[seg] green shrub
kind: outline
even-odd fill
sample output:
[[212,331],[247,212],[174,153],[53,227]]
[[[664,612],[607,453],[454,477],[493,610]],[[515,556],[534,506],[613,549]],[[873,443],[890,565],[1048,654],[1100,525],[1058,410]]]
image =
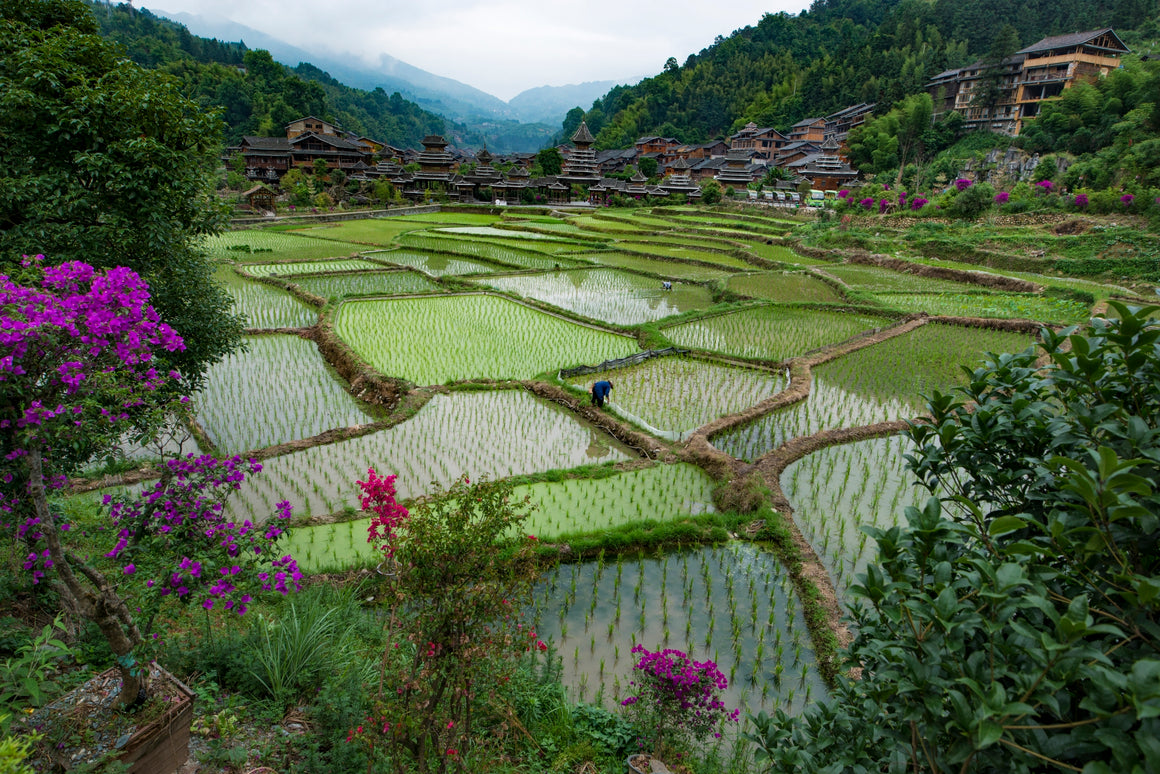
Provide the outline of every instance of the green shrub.
[[[1093,319],[1088,329],[1068,337],[1044,329],[1040,349],[999,356],[972,374],[970,384],[955,396],[935,395],[930,402],[931,419],[911,426],[909,467],[933,494],[923,508],[907,508],[907,526],[865,530],[878,543],[878,563],[870,565],[855,589],[855,637],[848,660],[862,669],[861,681],[842,681],[829,702],[813,706],[799,718],[758,716],[752,738],[774,771],[997,771],[1021,773],[1065,770],[1101,774],[1154,771],[1160,769],[1160,613],[1160,517],[1160,325],[1147,319],[1158,307],[1135,310],[1113,303],[1118,319]],[[1048,368],[1036,364],[1041,353],[1052,356]]]
[[950,203],[949,212],[954,217],[967,220],[975,220],[992,207],[995,194],[993,187],[986,183],[977,183],[958,192]]

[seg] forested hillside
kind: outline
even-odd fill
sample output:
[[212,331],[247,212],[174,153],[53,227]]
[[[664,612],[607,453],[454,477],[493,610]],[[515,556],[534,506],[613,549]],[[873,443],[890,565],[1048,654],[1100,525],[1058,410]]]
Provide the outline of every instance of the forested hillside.
[[102,35],[124,46],[129,57],[139,64],[171,74],[182,82],[184,93],[209,108],[220,106],[227,126],[226,143],[236,143],[245,135],[282,135],[288,122],[309,114],[337,123],[346,129],[401,147],[416,147],[426,134],[452,132],[446,121],[395,94],[378,89],[367,91],[347,87],[312,65],[304,63],[292,69],[275,62],[265,50],[247,50],[244,44],[209,40],[192,35],[182,26],[130,6],[96,2],[92,4]]
[[946,69],[964,65],[994,52],[1006,24],[1013,28],[1018,48],[1054,34],[1111,26],[1128,42],[1159,36],[1157,0],[1113,0],[1103,3],[1069,0],[1047,3],[1037,0],[819,0],[797,16],[767,13],[756,25],[737,31],[681,63],[671,57],[661,73],[634,86],[613,88],[584,114],[600,148],[627,147],[641,135],[658,134],[696,143],[729,133],[749,122],[784,129],[803,118],[823,115],[858,102],[878,103],[884,110],[907,95],[919,92],[930,77]]

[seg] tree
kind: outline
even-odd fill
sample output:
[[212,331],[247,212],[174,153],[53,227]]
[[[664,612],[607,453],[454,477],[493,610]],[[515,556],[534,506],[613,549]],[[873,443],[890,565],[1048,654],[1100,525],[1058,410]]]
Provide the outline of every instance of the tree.
[[818,771],[1037,771],[1144,772],[1160,767],[1160,554],[1160,326],[1148,319],[1158,308],[1133,309],[1111,301],[1110,319],[1094,318],[1084,331],[1041,331],[1039,349],[995,357],[971,374],[969,385],[955,395],[933,395],[929,403],[930,419],[914,424],[908,434],[915,447],[908,464],[932,495],[923,508],[907,508],[908,527],[866,530],[878,543],[878,557],[854,589],[856,638],[847,655],[863,679],[843,681],[830,703],[808,711],[802,719],[759,717],[756,741],[774,765]]
[[532,627],[520,622],[521,611],[530,604],[532,585],[540,574],[533,556],[536,539],[521,530],[530,512],[527,499],[514,500],[512,483],[459,479],[452,487],[408,511],[395,501],[394,475],[381,479],[371,468],[366,481],[359,481],[364,509],[372,514],[368,539],[382,551],[390,578],[390,641],[383,655],[383,675],[376,700],[376,716],[351,733],[375,751],[389,753],[396,771],[443,772],[450,766],[459,769],[458,759],[470,739],[479,703],[509,681],[519,657],[547,649]]
[[536,157],[536,162],[539,166],[543,176],[553,176],[561,174],[563,160],[559,150],[553,146],[539,151]]
[[560,137],[567,139],[571,137],[577,130],[584,119],[584,110],[578,106],[568,111],[563,122]]
[[[0,347],[10,354],[0,362],[0,506],[5,537],[27,552],[23,565],[34,583],[49,580],[71,610],[97,624],[117,659],[123,681],[120,703],[130,705],[147,695],[147,671],[140,670],[134,653],[144,638],[132,611],[146,609],[148,620],[161,601],[197,601],[208,610],[218,605],[244,614],[250,585],[285,590],[301,576],[291,556],[279,557],[274,548],[284,531],[276,521],[260,526],[230,520],[222,505],[246,476],[262,468],[237,457],[222,461],[206,456],[169,461],[156,484],[145,486],[139,496],[123,495],[106,499],[112,529],[76,530],[50,505],[49,490],[57,488],[86,460],[118,446],[124,437],[145,441],[183,410],[187,398],[178,398],[169,386],[179,375],[158,370],[154,352],[180,350],[185,344],[149,304],[148,288],[134,271],[119,266],[101,273],[79,261],[41,268],[39,256],[22,261],[17,278],[0,275]],[[278,517],[289,519],[289,504],[281,503]],[[133,605],[128,600],[134,590],[142,597]],[[100,546],[100,536],[115,544]]]
[[659,165],[655,157],[645,156],[639,158],[637,166],[640,172],[650,179],[655,177],[657,173]]
[[221,122],[212,112],[182,96],[179,83],[159,73],[147,71],[124,59],[117,47],[98,36],[91,12],[81,0],[4,0],[0,12],[0,137],[0,267],[11,269],[25,253],[46,253],[61,261],[82,260],[98,267],[126,266],[138,272],[150,286],[157,311],[186,341],[186,349],[161,355],[196,387],[208,366],[239,345],[241,321],[230,313],[231,299],[212,279],[212,267],[195,246],[198,239],[222,227],[224,211],[211,196],[220,145]]
[[723,194],[720,183],[714,179],[710,179],[701,185],[702,201],[706,204],[715,204],[720,202]]
[[1019,47],[1018,31],[1010,24],[1004,24],[994,39],[983,62],[983,72],[977,90],[971,101],[972,105],[992,109],[996,106],[1003,95],[1004,66],[1006,61],[1011,58]]

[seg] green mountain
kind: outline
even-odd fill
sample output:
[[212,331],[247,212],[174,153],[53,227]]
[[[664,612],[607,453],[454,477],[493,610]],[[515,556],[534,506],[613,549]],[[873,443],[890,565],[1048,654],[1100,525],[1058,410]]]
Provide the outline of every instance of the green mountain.
[[453,124],[394,93],[378,88],[370,91],[348,87],[308,62],[291,69],[274,61],[268,50],[250,50],[243,44],[193,36],[184,26],[126,4],[115,5],[97,0],[91,3],[102,35],[122,45],[133,62],[171,74],[182,83],[184,92],[210,109],[220,108],[226,125],[226,143],[237,143],[244,135],[281,136],[287,122],[311,114],[351,131],[400,147],[417,147],[427,134],[445,134],[455,145],[481,145],[485,138],[476,130]]
[[1020,47],[1050,35],[1111,26],[1131,45],[1133,40],[1159,37],[1157,0],[1110,0],[1102,4],[1080,0],[834,0],[819,0],[799,15],[767,14],[755,25],[740,29],[680,63],[671,58],[662,72],[631,87],[616,87],[595,102],[584,117],[597,139],[597,148],[627,147],[644,134],[672,136],[686,142],[701,142],[731,133],[748,122],[783,129],[804,118],[825,115],[855,103],[877,103],[882,111],[907,95],[919,93],[928,79],[945,69],[962,66],[989,54],[1006,25],[1013,27]]

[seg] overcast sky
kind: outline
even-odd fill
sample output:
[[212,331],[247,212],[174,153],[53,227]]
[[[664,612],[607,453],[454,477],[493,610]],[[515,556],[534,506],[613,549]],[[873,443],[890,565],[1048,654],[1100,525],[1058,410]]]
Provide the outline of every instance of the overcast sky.
[[451,0],[447,3],[392,0],[156,0],[137,3],[147,8],[228,18],[312,52],[353,55],[374,67],[384,53],[427,71],[460,81],[507,100],[527,88],[602,80],[628,80],[658,73],[670,55],[683,64],[686,57],[711,44],[715,37],[758,22],[765,12],[797,12],[808,6],[807,0],[598,0],[563,2],[559,0]]

